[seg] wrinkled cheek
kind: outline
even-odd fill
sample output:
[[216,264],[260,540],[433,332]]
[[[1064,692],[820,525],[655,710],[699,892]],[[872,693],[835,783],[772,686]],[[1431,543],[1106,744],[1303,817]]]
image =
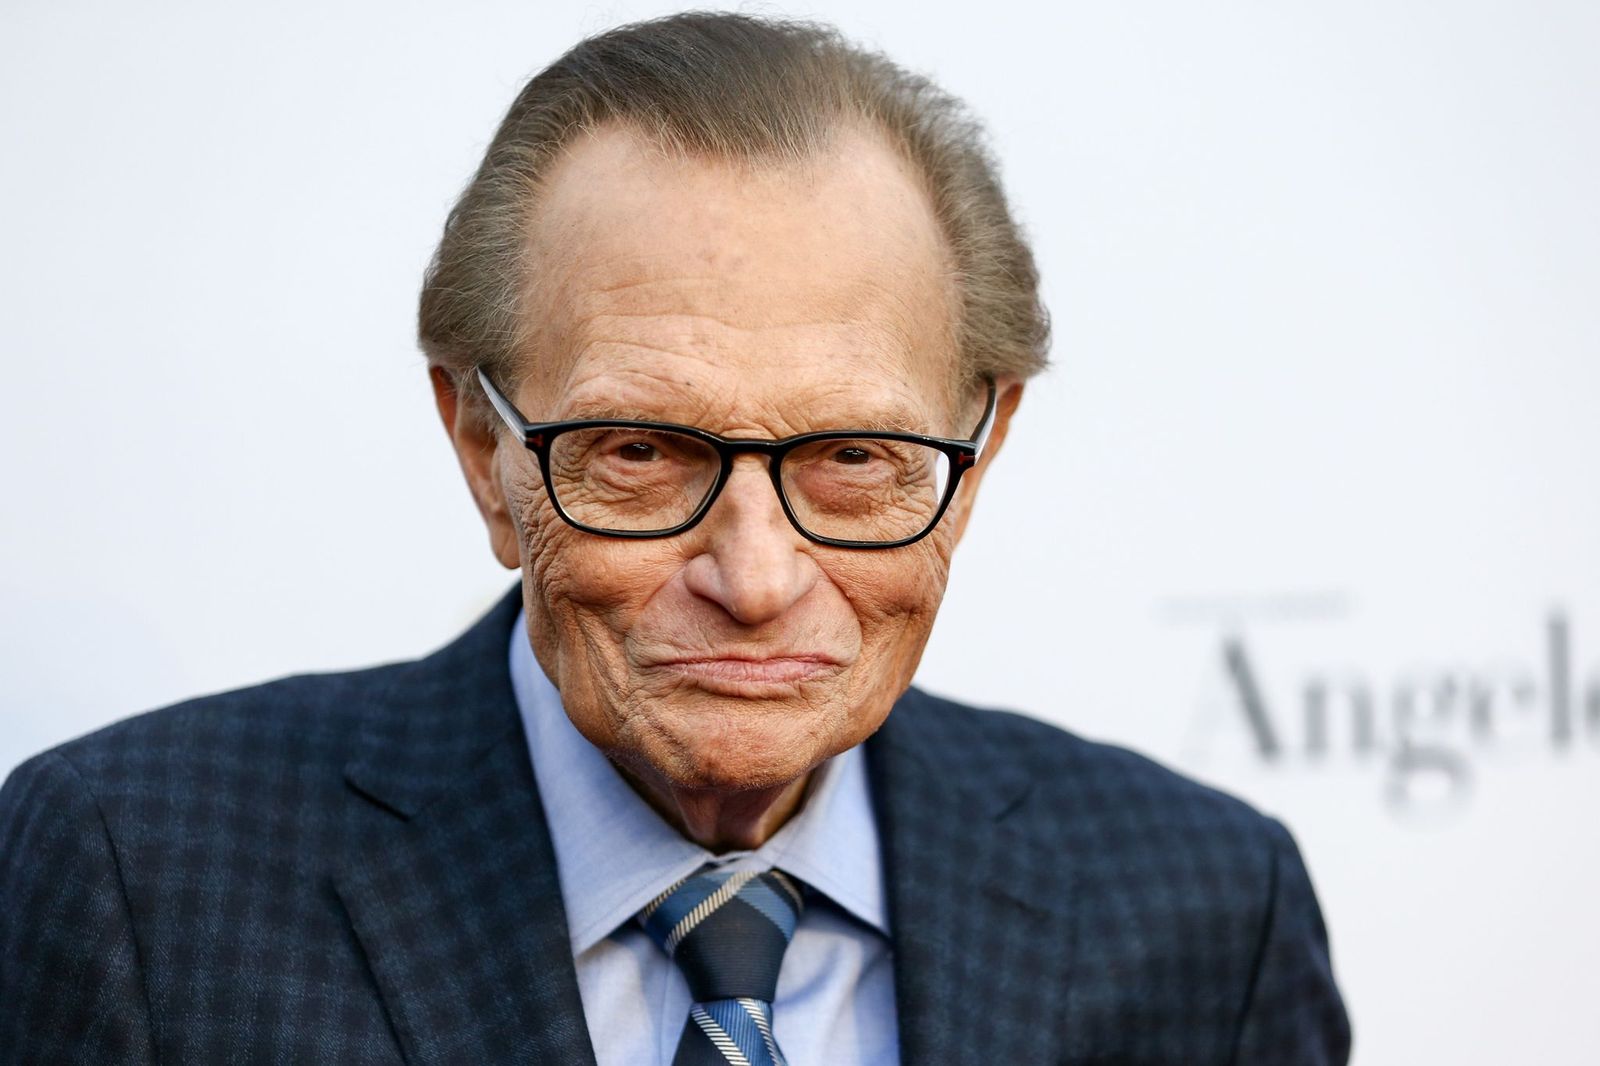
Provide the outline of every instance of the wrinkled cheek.
[[861,623],[864,646],[873,667],[857,682],[896,697],[905,685],[909,684],[930,633],[946,587],[953,538],[942,534],[942,527],[917,544],[880,553],[862,552],[838,561],[832,570]]
[[949,556],[929,549],[909,568],[901,584],[903,594],[895,604],[898,617],[887,621],[896,631],[894,646],[905,671],[913,671],[932,628],[946,588],[949,569]]
[[938,529],[913,547],[920,553],[912,565],[916,578],[915,589],[912,596],[921,609],[931,613],[936,612],[942,600],[947,584],[954,544],[948,523],[942,523]]
[[532,479],[523,479],[506,485],[507,500],[518,538],[524,574],[525,600],[536,642],[544,650],[554,650],[550,643],[572,627],[573,620],[563,606],[569,599],[570,568],[564,561],[563,541],[570,530],[546,503],[542,483]]
[[558,642],[561,652],[571,652],[581,645],[587,658],[599,657],[616,669],[625,637],[647,597],[652,575],[649,552],[636,542],[594,536],[573,528],[553,512],[540,486],[518,494],[513,507],[521,543],[530,612],[537,611],[550,638]]
[[868,551],[854,553],[832,569],[841,577],[840,583],[864,623],[880,622],[902,626],[925,619],[929,625],[942,600],[949,573],[950,550],[949,535],[941,536],[942,528],[916,544],[879,553]]
[[563,524],[539,497],[520,508],[518,526],[521,539],[524,568],[536,588],[548,589],[553,578],[564,578],[560,561],[563,557],[562,542],[566,537],[566,531],[560,528]]
[[587,603],[604,602],[601,590],[587,587],[595,578],[594,568],[574,564],[582,556],[581,545],[573,543],[574,538],[583,535],[562,521],[546,503],[542,493],[531,493],[519,500],[516,512],[525,574],[532,598],[552,625],[565,630],[575,625],[575,609]]

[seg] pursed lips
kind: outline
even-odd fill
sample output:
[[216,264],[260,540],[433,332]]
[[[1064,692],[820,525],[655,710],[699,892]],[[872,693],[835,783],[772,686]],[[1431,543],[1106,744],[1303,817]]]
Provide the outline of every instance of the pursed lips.
[[737,654],[667,658],[645,663],[646,668],[667,670],[701,681],[736,685],[745,684],[792,684],[817,678],[836,671],[842,664],[836,657],[815,653],[781,653],[770,655]]

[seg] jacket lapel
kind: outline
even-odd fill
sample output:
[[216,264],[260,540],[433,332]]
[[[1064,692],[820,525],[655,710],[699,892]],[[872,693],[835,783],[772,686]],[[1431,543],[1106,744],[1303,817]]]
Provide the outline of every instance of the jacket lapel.
[[911,689],[866,746],[884,853],[895,959],[895,982],[901,1057],[904,1063],[985,1064],[1002,1061],[1057,1061],[1063,1050],[1057,1040],[1068,1005],[1068,980],[1075,935],[1069,862],[1038,834],[1025,832],[1034,778],[1023,753],[996,744],[996,731],[977,728],[972,712],[943,705]]
[[460,640],[425,660],[400,668],[369,721],[361,751],[345,770],[368,824],[364,847],[335,878],[335,888],[353,923],[408,1063],[590,1064],[594,1061],[582,1012],[555,862],[506,668],[506,647],[520,598],[516,589]]

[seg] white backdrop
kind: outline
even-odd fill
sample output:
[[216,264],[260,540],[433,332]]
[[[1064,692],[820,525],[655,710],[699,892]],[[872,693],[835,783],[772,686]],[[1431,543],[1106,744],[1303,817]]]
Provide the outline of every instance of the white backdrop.
[[[990,121],[1016,206],[1035,238],[1056,323],[1055,370],[1034,384],[962,551],[921,682],[956,697],[1015,708],[1146,751],[1282,815],[1300,839],[1332,928],[1335,966],[1356,1022],[1357,1063],[1596,1063],[1600,861],[1600,345],[1600,7],[1589,3],[1376,2],[949,5],[855,0],[785,9],[829,18],[963,95]],[[37,750],[139,709],[292,671],[350,666],[420,653],[450,637],[510,583],[495,565],[434,415],[411,330],[418,281],[448,208],[521,81],[585,33],[668,8],[656,5],[457,4],[147,5],[11,0],[0,14],[0,439],[5,503],[0,538],[0,773]]]

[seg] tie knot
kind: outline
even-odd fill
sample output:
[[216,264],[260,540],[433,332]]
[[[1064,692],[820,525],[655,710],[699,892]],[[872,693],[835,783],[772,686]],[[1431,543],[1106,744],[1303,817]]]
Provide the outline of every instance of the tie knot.
[[803,906],[799,887],[781,871],[734,871],[707,867],[662,893],[636,916],[646,931],[677,962],[696,1002],[750,997],[771,1003],[775,997],[778,971]]

